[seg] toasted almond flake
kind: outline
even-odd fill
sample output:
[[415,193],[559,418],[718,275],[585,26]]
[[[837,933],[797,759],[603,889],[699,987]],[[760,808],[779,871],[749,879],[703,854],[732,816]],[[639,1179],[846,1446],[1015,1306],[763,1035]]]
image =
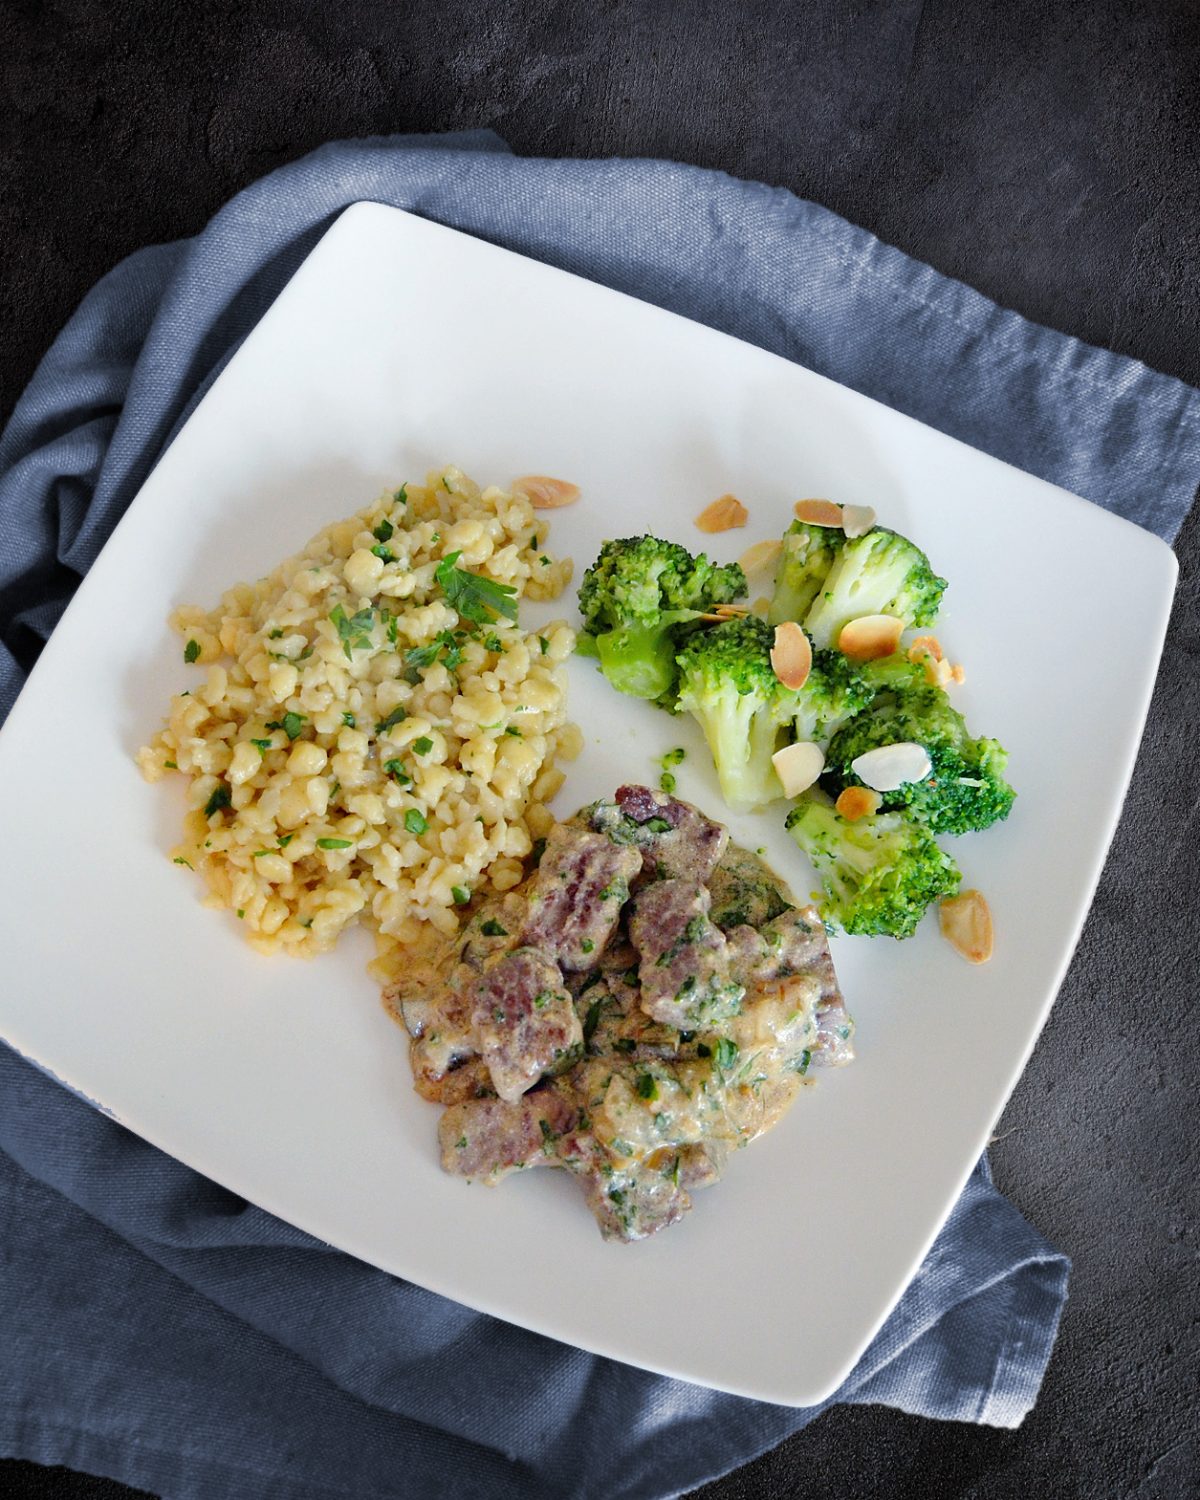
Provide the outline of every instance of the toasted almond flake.
[[922,635],[914,638],[909,648],[908,655],[910,661],[916,662],[920,655],[930,655],[939,662],[943,659],[943,650],[936,636],[930,635]]
[[989,906],[980,891],[969,889],[942,901],[939,906],[939,923],[942,935],[959,954],[972,964],[982,964],[991,958],[993,951],[993,926]]
[[864,535],[874,527],[876,522],[876,513],[872,507],[849,504],[842,507],[842,524],[846,537],[852,539]]
[[962,684],[965,679],[965,672],[961,663],[952,665],[951,672],[951,678],[957,684]]
[[949,663],[944,660],[938,661],[927,655],[923,663],[925,674],[929,684],[943,689],[947,687],[952,679],[952,669]]
[[839,649],[846,655],[856,660],[868,661],[888,656],[897,651],[903,628],[903,620],[889,615],[879,614],[859,617],[850,621],[842,628],[838,640]]
[[787,688],[797,690],[803,686],[809,675],[812,664],[812,651],[810,642],[801,627],[795,621],[785,621],[775,628],[773,645],[770,655],[771,666],[779,681]]
[[850,786],[844,789],[836,800],[835,809],[842,817],[852,822],[876,812],[882,803],[882,799],[879,793],[866,787]]
[[749,606],[729,603],[723,603],[714,607],[714,613],[719,616],[727,618],[735,618],[749,614]]
[[782,539],[769,539],[755,543],[744,552],[738,561],[744,573],[749,576],[775,563],[782,550]]
[[769,597],[765,596],[761,596],[754,600],[751,607],[751,613],[759,618],[766,619],[769,613],[771,601]]
[[542,475],[528,475],[513,481],[513,490],[524,494],[534,509],[549,509],[562,507],[573,503],[579,499],[581,492],[579,486],[564,480]]
[[783,748],[772,756],[772,762],[787,797],[795,797],[813,785],[825,767],[824,753],[816,743],[798,741]]
[[706,507],[696,518],[695,524],[702,532],[713,534],[744,526],[748,518],[748,510],[733,494],[725,494]]
[[851,761],[851,768],[862,782],[879,792],[892,792],[907,784],[922,781],[929,777],[932,767],[931,760],[925,748],[914,742],[896,742],[864,753]]
[[843,524],[842,507],[826,499],[802,499],[794,504],[794,513],[798,520],[807,524],[837,528],[841,528]]

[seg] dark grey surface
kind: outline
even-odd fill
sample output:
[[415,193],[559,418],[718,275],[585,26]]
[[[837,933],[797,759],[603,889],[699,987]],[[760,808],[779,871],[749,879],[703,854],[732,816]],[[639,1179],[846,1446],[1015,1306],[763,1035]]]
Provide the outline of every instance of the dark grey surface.
[[[51,337],[92,281],[133,248],[193,232],[234,190],[333,136],[492,125],[521,153],[666,155],[777,183],[814,198],[1027,315],[1200,384],[1200,130],[1200,7],[1191,3],[829,3],[548,3],[338,4],[197,0],[187,5],[0,0],[0,410],[6,413]],[[992,1159],[1002,1188],[1075,1262],[1071,1298],[1039,1406],[1017,1433],[931,1423],[876,1409],[833,1411],[769,1456],[699,1493],[707,1500],[816,1496],[862,1500],[1006,1500],[1010,1497],[1182,1499],[1200,1494],[1200,1270],[1197,1242],[1200,876],[1200,518],[1193,514],[1179,541],[1181,588],[1134,786],[1083,940],[1051,1019],[999,1128]],[[0,1493],[107,1500],[134,1492],[84,1476],[0,1462]],[[1097,651],[1120,622],[1121,600],[1097,600]],[[1071,675],[1048,642],[1046,660],[1020,668]]]

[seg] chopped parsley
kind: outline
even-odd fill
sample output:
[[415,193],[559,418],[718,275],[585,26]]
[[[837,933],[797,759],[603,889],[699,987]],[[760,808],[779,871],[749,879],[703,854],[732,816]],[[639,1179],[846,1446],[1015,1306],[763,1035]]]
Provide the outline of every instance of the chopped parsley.
[[185,858],[181,856],[176,856],[172,861],[176,864],[185,866],[190,869],[194,869],[190,862]]
[[649,1074],[643,1074],[638,1077],[636,1088],[639,1097],[648,1100],[655,1100],[658,1096],[658,1087],[655,1078]]
[[505,937],[509,935],[507,930],[495,918],[488,918],[481,925],[480,930],[482,935],[490,937]]
[[544,655],[548,653],[551,645],[546,637],[538,636],[541,654]]
[[295,833],[290,833],[279,838],[278,843],[278,847],[281,849],[285,849],[295,836]]
[[395,554],[385,545],[381,544],[377,544],[370,549],[372,554],[385,564],[389,564],[395,561]]
[[419,837],[427,831],[428,825],[426,818],[418,809],[411,808],[406,811],[404,818],[404,823],[408,832]]
[[226,784],[220,784],[214,790],[204,808],[205,819],[211,817],[218,811],[231,805],[231,790]]
[[407,504],[407,485],[405,482],[398,490],[394,492],[394,501],[399,504]]
[[811,1062],[811,1051],[808,1049],[804,1049],[801,1054],[796,1070],[801,1076],[806,1074]]
[[595,945],[593,939],[586,938],[581,941],[580,947],[583,954],[589,954],[593,952]]
[[669,821],[664,818],[659,817],[655,817],[650,819],[643,825],[648,832],[659,834],[667,833],[672,830],[672,826]]
[[664,792],[670,794],[676,790],[677,782],[676,777],[672,773],[664,771],[661,775],[659,781],[660,789]]
[[253,853],[252,858],[256,859],[277,852],[266,849],[259,849]]
[[723,1038],[718,1041],[716,1049],[716,1061],[719,1068],[724,1072],[730,1072],[735,1065],[739,1054],[738,1046],[731,1040],[727,1038]]
[[345,711],[342,715],[343,724],[352,729],[356,728],[356,716],[351,712]]
[[465,1149],[468,1143],[466,1135],[461,1135],[456,1143],[456,1149],[460,1150]]
[[324,850],[338,850],[351,847],[351,841],[337,838],[327,837],[325,838],[319,838],[316,842],[317,847]]
[[264,757],[266,752],[274,747],[273,740],[268,738],[260,739],[255,738],[250,741],[259,751]]
[[383,734],[407,718],[407,710],[402,706],[398,706],[384,719],[376,723],[375,730],[376,734]]
[[173,760],[164,761],[164,768],[174,770],[178,769],[177,763]]
[[390,541],[394,533],[394,527],[388,519],[384,518],[373,528],[372,533],[380,544]]
[[539,864],[544,853],[546,845],[546,841],[543,837],[535,840],[531,848],[531,859],[535,865]]
[[335,626],[342,644],[344,653],[348,660],[353,660],[353,651],[357,649],[369,649],[373,644],[369,635],[375,621],[375,614],[372,608],[363,609],[348,617],[340,602],[330,614],[329,618]]
[[183,655],[186,664],[193,664],[199,657],[201,649],[198,642],[194,639],[189,639],[186,644]]
[[506,648],[497,633],[491,632],[484,639],[485,648],[490,651],[499,654],[503,653]]
[[394,777],[401,786],[411,785],[412,779],[399,758],[392,758],[385,762],[384,767],[385,773]]
[[452,897],[455,905],[459,906],[463,906],[469,903],[471,895],[469,889],[460,885],[456,885],[451,888]]
[[301,732],[306,716],[289,710],[280,721],[270,721],[264,727],[269,731],[282,730],[287,736],[289,741],[294,741]]
[[684,748],[680,747],[676,747],[666,753],[661,759],[661,765],[665,768],[681,764],[686,758],[686,752]]
[[412,742],[412,748],[415,753],[422,755],[427,754],[433,749],[433,741],[427,736],[422,736]]
[[519,616],[514,586],[500,583],[458,567],[461,550],[447,555],[436,567],[435,576],[449,603],[462,618],[478,623],[485,623],[495,615],[501,615],[515,622]]
[[547,1145],[554,1143],[559,1139],[559,1133],[555,1132],[548,1121],[544,1119],[539,1119],[539,1125],[544,1143]]
[[244,919],[245,913],[245,908],[238,908],[236,911],[237,919]]
[[548,991],[544,991],[535,996],[533,1004],[535,1009],[539,1010],[545,1008],[551,1001],[554,997],[552,992]]
[[521,738],[523,737],[520,730],[515,727],[510,725],[505,728],[505,734],[514,737]]

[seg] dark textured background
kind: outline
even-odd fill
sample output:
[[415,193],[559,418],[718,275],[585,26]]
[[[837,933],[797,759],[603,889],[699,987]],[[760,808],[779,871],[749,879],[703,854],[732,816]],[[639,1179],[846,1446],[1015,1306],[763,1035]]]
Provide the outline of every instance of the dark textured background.
[[[138,246],[193,233],[237,188],[332,137],[492,125],[522,154],[668,156],[783,185],[830,207],[1022,313],[1200,384],[1200,4],[936,0],[638,4],[628,0],[457,0],[409,6],[395,0],[191,0],[187,3],[0,0],[0,415],[6,414],[52,336],[96,277]],[[1195,1011],[1200,904],[1200,519],[1194,514],[1180,540],[1181,588],[1136,779],[1086,933],[1050,1022],[998,1130],[993,1160],[1001,1187],[1075,1262],[1070,1301],[1038,1408],[1016,1433],[926,1422],[881,1409],[835,1410],[775,1452],[700,1493],[704,1500],[850,1500],[1183,1500],[1200,1494],[1200,1321],[1198,1233],[1200,1034]],[[111,1500],[134,1493],[102,1480],[0,1461],[0,1494]],[[1119,629],[1120,599],[1097,603]],[[1049,656],[1028,669],[1070,672]]]

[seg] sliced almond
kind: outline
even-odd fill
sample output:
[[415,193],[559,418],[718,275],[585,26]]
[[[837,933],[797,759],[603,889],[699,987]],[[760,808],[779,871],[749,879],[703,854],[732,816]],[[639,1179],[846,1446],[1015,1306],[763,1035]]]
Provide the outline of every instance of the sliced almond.
[[824,499],[803,499],[794,504],[794,514],[803,523],[840,529],[843,524],[842,507],[831,501]]
[[782,539],[769,539],[755,543],[744,552],[738,561],[744,573],[748,576],[774,564],[782,550]]
[[939,906],[939,922],[942,935],[959,954],[972,964],[982,964],[991,958],[993,951],[993,926],[989,906],[979,890],[969,889],[942,901]]
[[814,743],[798,741],[783,748],[772,756],[772,761],[787,798],[796,797],[815,783],[824,768],[825,760],[821,748]]
[[513,481],[513,490],[524,494],[534,509],[546,509],[559,508],[573,503],[579,499],[581,491],[578,485],[553,477],[538,475],[528,475]]
[[801,688],[807,680],[812,667],[812,651],[810,642],[801,627],[795,621],[785,621],[775,628],[773,645],[770,655],[771,666],[778,680],[786,687],[793,690]]
[[922,781],[929,777],[932,767],[931,760],[925,748],[914,742],[896,742],[864,753],[851,761],[851,768],[862,782],[879,792],[889,792],[897,790],[904,785]]
[[723,603],[714,607],[713,613],[724,618],[735,618],[746,615],[750,612],[749,606],[729,603]]
[[861,616],[848,622],[841,630],[838,640],[838,648],[847,656],[856,660],[867,661],[889,656],[897,651],[904,626],[902,619],[884,614]]
[[846,536],[851,539],[864,535],[876,525],[876,513],[872,507],[849,504],[842,506],[842,526]]
[[879,793],[866,787],[850,786],[844,789],[838,797],[835,804],[835,810],[848,821],[853,822],[865,816],[875,813],[881,805],[882,799]]
[[915,662],[923,655],[929,655],[939,662],[943,659],[943,650],[936,636],[929,635],[915,637],[908,650],[908,657],[910,661]]
[[702,532],[713,534],[744,526],[748,518],[748,510],[733,494],[725,494],[706,507],[696,518],[695,524]]

